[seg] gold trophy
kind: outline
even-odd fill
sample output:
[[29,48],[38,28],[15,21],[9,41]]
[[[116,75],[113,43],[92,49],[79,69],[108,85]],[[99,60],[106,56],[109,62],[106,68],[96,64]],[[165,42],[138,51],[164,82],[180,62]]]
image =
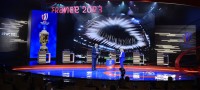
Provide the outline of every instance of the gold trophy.
[[49,34],[45,29],[41,31],[39,35],[40,39],[41,46],[40,47],[40,51],[44,51],[48,52],[48,47],[45,45],[49,42],[48,41]]
[[49,33],[47,32],[45,26],[46,26],[50,23],[48,21],[47,23],[48,17],[48,13],[44,13],[42,16],[43,23],[42,21],[41,24],[43,25],[43,29],[39,34],[41,46],[40,47],[40,51],[44,51],[48,52],[48,47],[46,45],[48,42]]
[[[48,13],[44,13],[43,15],[42,13],[42,20],[44,21],[40,22],[43,26],[43,28],[41,32],[40,31],[39,36],[40,40],[39,41],[41,45],[40,48],[38,55],[38,63],[41,64],[50,63],[50,57],[51,59],[50,54],[48,51],[48,47],[46,45],[48,42],[49,34],[46,29],[46,27],[49,23],[48,21],[47,23],[48,17]],[[48,62],[46,56],[48,55]]]

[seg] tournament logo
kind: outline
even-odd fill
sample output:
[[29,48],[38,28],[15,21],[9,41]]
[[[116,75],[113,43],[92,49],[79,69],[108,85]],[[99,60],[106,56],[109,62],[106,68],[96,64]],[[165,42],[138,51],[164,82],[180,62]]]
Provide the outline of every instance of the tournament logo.
[[43,21],[40,23],[43,25],[48,25],[49,23],[48,21],[47,23],[48,17],[48,13],[45,13],[41,15],[41,17]]

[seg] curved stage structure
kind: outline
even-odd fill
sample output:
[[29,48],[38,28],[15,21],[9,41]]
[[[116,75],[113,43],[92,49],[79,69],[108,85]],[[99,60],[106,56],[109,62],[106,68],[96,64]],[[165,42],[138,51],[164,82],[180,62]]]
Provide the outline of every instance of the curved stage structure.
[[[176,59],[175,62],[175,68],[181,71],[182,72],[188,73],[186,72],[188,71],[183,70],[185,69],[180,67],[180,62],[183,56],[190,52],[194,50],[200,49],[200,46],[192,48],[188,49],[190,50],[185,51],[180,54],[179,55]],[[198,70],[200,71],[198,68],[199,68],[198,66],[197,69]]]
[[[119,68],[119,65],[115,65],[115,68],[111,70],[107,70],[105,65],[97,65],[97,69],[96,71],[92,71],[91,69],[91,65],[83,65],[78,64],[74,65],[42,65],[28,66],[24,66],[12,68],[14,69],[12,70],[26,72],[30,72],[35,74],[39,74],[51,76],[55,76],[69,78],[73,79],[74,78],[92,79],[103,80],[118,80],[121,78],[121,74],[118,68]],[[168,80],[168,77],[172,77],[174,81],[175,80],[193,80],[197,77],[199,76],[200,72],[198,71],[185,70],[185,72],[190,73],[190,75],[184,74],[186,73],[181,72],[173,67],[154,66],[139,66],[125,65],[126,72],[125,76],[126,76],[130,77],[130,80],[133,81],[157,81],[159,80],[164,81]]]

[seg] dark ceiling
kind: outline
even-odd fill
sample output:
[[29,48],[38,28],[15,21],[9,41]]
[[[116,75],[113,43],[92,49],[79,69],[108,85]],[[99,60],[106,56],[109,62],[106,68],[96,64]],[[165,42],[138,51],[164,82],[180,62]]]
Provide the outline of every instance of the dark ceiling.
[[182,4],[194,6],[200,6],[200,0],[46,0],[47,3],[61,2],[74,1],[134,1],[149,2],[154,2],[169,3]]

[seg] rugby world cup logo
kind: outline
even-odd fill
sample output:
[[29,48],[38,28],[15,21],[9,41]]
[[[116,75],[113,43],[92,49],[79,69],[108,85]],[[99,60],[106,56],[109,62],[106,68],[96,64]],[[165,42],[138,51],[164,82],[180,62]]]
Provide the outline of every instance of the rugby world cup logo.
[[41,15],[41,17],[43,21],[43,22],[40,23],[43,25],[48,25],[49,23],[48,21],[47,23],[48,17],[48,13],[45,13]]
[[42,20],[44,21],[48,20],[48,13],[44,13],[42,16]]

